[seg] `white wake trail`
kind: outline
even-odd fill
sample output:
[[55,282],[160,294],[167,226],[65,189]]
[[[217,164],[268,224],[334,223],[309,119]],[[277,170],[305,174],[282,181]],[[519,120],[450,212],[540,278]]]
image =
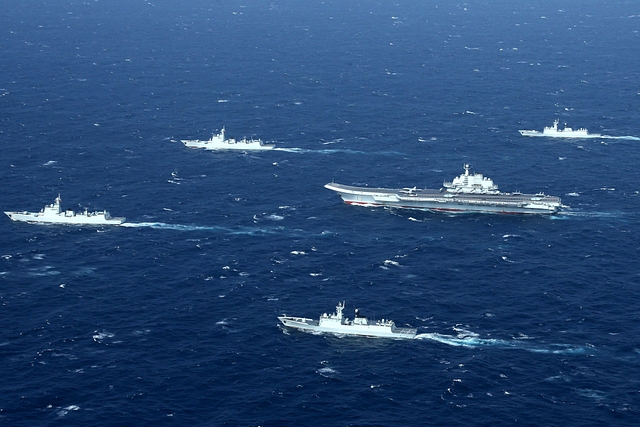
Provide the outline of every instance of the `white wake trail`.
[[119,225],[122,227],[137,228],[146,228],[181,231],[215,231],[227,234],[246,235],[255,235],[274,234],[277,230],[265,228],[251,227],[241,227],[233,229],[225,227],[215,226],[183,225],[185,224],[170,224],[159,222],[152,222],[130,223],[125,222]]

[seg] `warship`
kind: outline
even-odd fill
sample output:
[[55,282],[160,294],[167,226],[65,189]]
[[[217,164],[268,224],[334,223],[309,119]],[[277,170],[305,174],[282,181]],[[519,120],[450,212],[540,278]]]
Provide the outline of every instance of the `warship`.
[[437,211],[494,213],[513,214],[554,214],[563,206],[559,197],[549,196],[542,193],[530,194],[501,192],[491,179],[486,177],[479,173],[471,173],[469,164],[464,164],[464,173],[449,182],[445,182],[440,190],[433,189],[403,188],[398,189],[386,188],[374,188],[344,185],[333,182],[326,184],[325,188],[337,192],[346,204],[365,206],[383,206],[396,208]]
[[543,131],[541,132],[533,130],[518,130],[522,136],[541,137],[564,138],[602,138],[602,134],[590,134],[587,129],[584,128],[574,129],[565,126],[562,130],[558,128],[559,120],[555,120],[552,126],[544,127]]
[[215,134],[208,140],[180,140],[187,147],[196,149],[215,150],[270,150],[275,148],[275,144],[265,144],[259,139],[248,139],[244,138],[240,140],[236,140],[232,138],[226,138],[225,133],[225,129],[224,126],[219,134]]
[[61,209],[61,198],[59,194],[53,203],[44,207],[40,212],[4,212],[8,217],[14,221],[20,221],[32,223],[53,224],[71,224],[76,225],[80,224],[87,225],[119,225],[125,221],[125,217],[111,217],[107,211],[94,212],[90,212],[86,209],[82,212],[77,213],[70,209],[64,210]]
[[344,317],[343,311],[346,303],[342,302],[337,305],[335,313],[329,314],[325,313],[320,316],[319,320],[299,317],[281,316],[278,318],[284,326],[305,331],[312,332],[351,335],[371,337],[413,339],[416,335],[416,329],[410,328],[398,328],[392,320],[385,319],[379,320],[370,320],[360,314],[358,309],[355,310],[355,316],[353,320]]

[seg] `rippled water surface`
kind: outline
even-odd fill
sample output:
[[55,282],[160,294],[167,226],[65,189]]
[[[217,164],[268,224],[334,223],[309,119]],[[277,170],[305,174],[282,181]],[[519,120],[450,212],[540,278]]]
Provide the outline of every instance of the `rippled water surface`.
[[[122,227],[43,226],[0,220],[0,356],[0,423],[8,425],[373,426],[442,425],[636,425],[640,409],[639,284],[640,213],[638,159],[640,8],[624,0],[589,5],[576,1],[435,3],[431,2],[253,1],[7,1],[0,19],[0,145],[0,206],[3,211],[37,211],[61,194],[65,208],[103,210],[128,218]],[[332,181],[352,185],[437,188],[462,172],[467,162],[505,190],[559,195],[567,208],[553,216],[456,215],[348,206],[322,185]],[[415,340],[391,340],[310,334],[281,328],[276,317],[284,313],[314,318],[333,309],[340,300],[368,315],[419,329]],[[224,126],[230,136],[260,138],[278,145],[274,151],[217,153],[186,149],[179,139],[207,139]],[[541,130],[555,119],[611,138],[570,140],[521,137],[518,129]]]

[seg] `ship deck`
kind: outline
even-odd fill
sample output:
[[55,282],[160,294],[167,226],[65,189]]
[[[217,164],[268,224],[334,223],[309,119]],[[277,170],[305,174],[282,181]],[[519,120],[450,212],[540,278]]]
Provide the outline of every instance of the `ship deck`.
[[445,198],[451,201],[461,201],[503,203],[528,203],[534,200],[542,201],[548,203],[560,203],[559,197],[539,194],[505,193],[492,194],[472,193],[461,193],[449,192],[444,190],[403,188],[399,189],[387,188],[375,188],[351,186],[335,183],[329,183],[325,187],[334,191],[357,195],[395,195],[403,201],[430,201],[436,198]]

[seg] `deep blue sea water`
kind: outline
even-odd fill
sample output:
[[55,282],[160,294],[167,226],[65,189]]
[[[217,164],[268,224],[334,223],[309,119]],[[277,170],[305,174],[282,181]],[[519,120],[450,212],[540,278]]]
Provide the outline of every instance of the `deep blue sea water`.
[[[388,1],[288,0],[96,1],[4,0],[0,17],[0,210],[38,210],[61,194],[65,208],[101,210],[128,217],[124,227],[37,226],[0,219],[0,424],[15,426],[122,425],[237,426],[467,426],[471,425],[636,426],[640,410],[640,223],[640,125],[640,3],[633,1]],[[464,162],[490,177],[505,191],[542,192],[560,196],[569,208],[552,217],[436,213],[352,207],[322,186],[328,182],[377,186],[437,188],[461,172]],[[314,335],[280,329],[277,315],[318,316],[343,300],[369,315],[418,328],[420,340],[390,340]],[[231,136],[254,136],[277,144],[278,150],[259,153],[216,153],[185,149],[179,139],[207,138],[224,125]],[[620,138],[570,141],[520,137],[518,129],[541,129],[557,118],[569,125]]]

